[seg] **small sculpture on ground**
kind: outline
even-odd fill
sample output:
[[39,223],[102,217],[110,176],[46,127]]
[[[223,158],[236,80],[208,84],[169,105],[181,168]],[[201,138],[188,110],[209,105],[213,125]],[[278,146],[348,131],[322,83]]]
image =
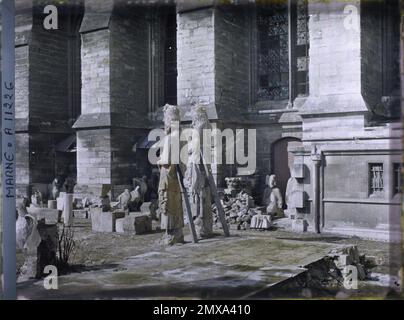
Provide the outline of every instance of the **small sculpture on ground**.
[[144,195],[142,195],[141,188],[141,186],[136,186],[134,190],[130,192],[130,201],[128,205],[130,211],[139,211],[140,207],[143,202],[144,198]]
[[53,180],[52,185],[52,199],[55,200],[59,197],[60,191],[60,183],[58,178],[57,177]]
[[266,214],[256,214],[251,218],[251,222],[250,229],[264,229],[266,230],[270,228],[272,223],[273,219],[283,217],[283,211],[282,207],[283,205],[283,201],[282,196],[280,190],[276,186],[276,175],[271,175],[266,177],[266,181],[267,187],[264,193],[264,197],[263,202],[266,206]]
[[205,173],[201,171],[204,170],[201,155],[205,147],[209,147],[212,143],[209,141],[203,141],[203,129],[211,129],[211,128],[205,108],[198,106],[192,111],[192,127],[194,130],[191,141],[188,142],[188,159],[187,168],[184,179],[184,185],[186,186],[191,206],[191,209],[195,218],[195,227],[198,237],[210,237],[213,233],[213,220],[211,202],[211,193],[208,180]]
[[17,209],[18,217],[16,223],[16,240],[17,246],[18,248],[23,249],[26,241],[29,235],[32,231],[32,225],[30,226],[26,218],[28,214],[26,207],[27,201],[25,197],[21,202],[17,204]]
[[42,204],[42,195],[41,193],[37,188],[32,195],[31,198],[31,203],[35,206],[41,206]]
[[22,249],[24,253],[24,263],[20,270],[19,279],[24,280],[38,276],[38,247],[41,242],[41,237],[37,227],[38,223],[36,218],[28,213],[26,207],[27,199],[23,199],[17,206],[18,218],[16,222],[16,241],[18,248]]
[[289,217],[290,218],[295,218],[297,214],[296,204],[295,204],[293,200],[294,198],[294,194],[299,192],[298,189],[299,184],[296,178],[292,177],[290,177],[287,183],[285,196],[285,200],[287,209],[284,211],[285,215]]
[[115,206],[118,208],[125,210],[128,209],[128,205],[130,201],[131,197],[131,195],[128,189],[125,189],[124,192],[119,195],[117,199],[118,200]]
[[283,199],[280,190],[276,185],[277,185],[276,180],[276,176],[271,174],[268,180],[268,186],[270,191],[269,196],[267,208],[267,214],[269,214],[274,218],[279,218],[283,216],[284,215],[283,210]]
[[147,176],[143,176],[141,179],[137,178],[133,178],[133,187],[135,191],[137,186],[140,189],[138,190],[141,197],[141,202],[144,202],[148,200],[149,199],[145,200],[145,197],[147,193],[148,189],[148,181]]
[[181,191],[177,175],[176,166],[177,164],[171,162],[171,154],[174,150],[171,150],[171,141],[179,141],[179,131],[180,113],[177,106],[169,105],[168,104],[164,106],[164,126],[166,135],[163,142],[163,148],[160,159],[157,163],[160,170],[160,178],[158,190],[158,202],[161,215],[161,228],[166,230],[163,241],[166,245],[171,245],[183,242],[184,238],[183,233],[184,221],[182,204]]

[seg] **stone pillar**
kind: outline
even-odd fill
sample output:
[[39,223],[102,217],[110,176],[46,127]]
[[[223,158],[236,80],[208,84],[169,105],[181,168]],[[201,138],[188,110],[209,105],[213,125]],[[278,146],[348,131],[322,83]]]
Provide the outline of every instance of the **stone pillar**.
[[[323,139],[329,136],[333,138],[346,138],[362,131],[365,123],[364,115],[369,111],[362,94],[362,89],[361,26],[361,0],[345,2],[309,2],[308,7],[310,17],[309,24],[310,50],[309,71],[310,75],[309,96],[300,111],[303,118],[303,140],[314,139]],[[339,130],[334,130],[337,125]]]
[[67,194],[66,192],[65,197],[63,209],[63,215],[64,225],[67,226],[72,226],[73,224],[73,194]]
[[141,160],[137,161],[136,156],[133,151],[133,146],[147,130],[150,126],[147,118],[148,108],[148,26],[146,8],[127,5],[120,6],[111,0],[96,1],[92,0],[85,0],[85,13],[80,30],[82,37],[81,59],[82,67],[82,114],[73,126],[77,131],[77,168],[78,172],[77,191],[84,194],[100,195],[102,184],[112,184],[112,195],[117,195],[120,189],[130,186],[133,177],[138,173],[146,171]]
[[313,176],[312,180],[313,180],[312,184],[313,188],[313,207],[312,205],[314,216],[314,227],[316,233],[320,233],[321,227],[321,218],[320,214],[321,210],[320,208],[321,204],[320,193],[320,172],[321,156],[321,152],[317,149],[315,144],[312,149],[311,155],[311,159],[313,162]]

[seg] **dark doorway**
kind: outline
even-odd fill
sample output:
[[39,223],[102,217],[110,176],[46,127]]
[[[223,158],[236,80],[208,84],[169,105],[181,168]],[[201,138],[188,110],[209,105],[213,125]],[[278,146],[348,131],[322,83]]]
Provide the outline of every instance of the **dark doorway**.
[[[301,142],[301,140],[293,137],[289,137],[287,138],[283,138],[274,142],[272,145],[271,160],[271,172],[276,175],[277,179],[277,184],[282,194],[284,200],[285,198],[285,194],[287,183],[290,177],[290,168],[293,163],[294,159],[292,154],[287,151],[288,145],[291,142]],[[284,202],[284,208],[285,206],[285,200]]]

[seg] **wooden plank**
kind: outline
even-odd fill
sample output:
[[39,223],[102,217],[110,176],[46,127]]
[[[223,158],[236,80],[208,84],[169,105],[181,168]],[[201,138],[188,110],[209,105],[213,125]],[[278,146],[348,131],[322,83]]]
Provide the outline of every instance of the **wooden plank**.
[[183,196],[186,208],[186,212],[188,217],[189,222],[189,226],[192,236],[194,244],[198,242],[198,238],[196,232],[194,223],[191,209],[187,192],[183,182],[183,175],[180,167],[177,163],[176,168],[177,175],[179,182],[182,196]]
[[225,237],[229,237],[230,235],[228,226],[226,222],[224,209],[223,208],[218,194],[217,187],[215,182],[210,168],[206,162],[202,153],[201,151],[201,157],[205,174],[207,177],[212,195],[216,206],[219,217],[224,233]]

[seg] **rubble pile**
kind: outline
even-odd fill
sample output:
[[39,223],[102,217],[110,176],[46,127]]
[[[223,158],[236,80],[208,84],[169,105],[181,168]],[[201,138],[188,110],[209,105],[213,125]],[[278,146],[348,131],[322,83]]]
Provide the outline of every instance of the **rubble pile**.
[[348,247],[337,249],[332,250],[328,255],[333,261],[336,267],[340,272],[343,277],[346,276],[348,266],[354,266],[357,271],[358,280],[365,280],[370,277],[371,269],[375,267],[376,263],[372,259],[371,257],[367,257],[364,255],[360,255],[358,250],[356,246]]
[[[227,223],[231,225],[236,225],[238,229],[242,229],[246,230],[250,224],[252,216],[262,212],[266,208],[255,207],[253,198],[249,194],[244,191],[241,191],[233,197],[227,194],[226,193],[224,197],[221,201],[225,214],[225,218]],[[216,206],[217,205],[213,204],[212,208],[214,224],[219,227],[221,227],[220,221]]]

